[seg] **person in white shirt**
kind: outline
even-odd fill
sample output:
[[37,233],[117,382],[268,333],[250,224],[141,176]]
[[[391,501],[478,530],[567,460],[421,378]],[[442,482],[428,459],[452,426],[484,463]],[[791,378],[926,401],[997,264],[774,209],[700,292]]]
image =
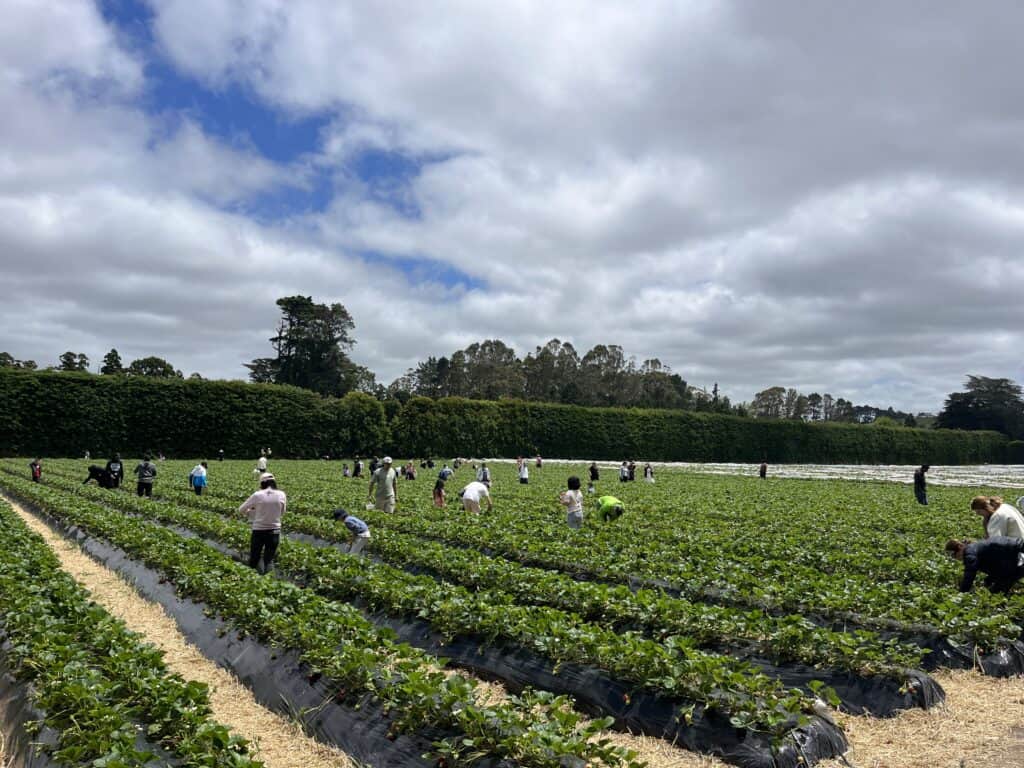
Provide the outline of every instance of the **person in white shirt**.
[[569,476],[567,483],[568,490],[561,493],[559,497],[560,502],[567,507],[567,522],[569,527],[573,529],[578,529],[582,527],[583,521],[583,495],[581,491],[581,482],[578,476]]
[[257,465],[257,470],[262,473],[267,471],[268,462],[266,455],[261,453],[260,457],[258,458]]
[[986,538],[1001,536],[1013,538],[1024,538],[1024,516],[1012,505],[1004,503],[1001,497],[977,496],[972,499],[971,509],[983,518]]
[[[280,543],[281,521],[286,509],[287,502],[285,493],[277,489],[275,477],[269,473],[264,473],[260,479],[260,490],[252,494],[238,509],[239,513],[248,515],[251,527],[249,566],[261,573],[266,573],[270,568],[275,558]],[[259,566],[262,558],[262,568]]]
[[488,487],[481,482],[477,481],[473,481],[463,488],[459,494],[462,499],[464,509],[469,512],[480,514],[481,509],[480,505],[482,499],[486,499],[487,507],[489,512],[493,510],[493,506]]
[[195,466],[191,471],[189,475],[189,483],[197,496],[202,495],[203,491],[207,484],[207,471],[208,463],[204,460]]
[[484,484],[489,488],[491,484],[491,473],[485,462],[482,462],[476,474],[476,480]]
[[391,456],[385,456],[380,465],[371,476],[368,492],[368,499],[374,503],[376,509],[388,513],[394,513],[397,503],[397,474],[392,467],[392,460]]
[[523,461],[519,468],[519,471],[518,475],[520,484],[528,484],[529,480],[529,470],[527,462]]

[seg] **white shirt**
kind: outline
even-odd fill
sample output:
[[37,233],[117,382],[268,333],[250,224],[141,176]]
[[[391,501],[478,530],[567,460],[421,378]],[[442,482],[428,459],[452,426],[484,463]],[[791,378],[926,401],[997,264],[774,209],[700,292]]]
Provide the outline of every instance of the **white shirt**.
[[463,493],[463,499],[467,499],[474,502],[479,503],[483,497],[489,498],[489,489],[482,482],[474,481],[466,486]]
[[1014,538],[1024,538],[1024,516],[1013,506],[1003,503],[990,517],[986,526],[986,531],[989,538],[996,536],[1006,536]]
[[252,530],[264,530],[279,531],[281,527],[281,519],[286,510],[286,496],[284,492],[271,488],[267,488],[254,492],[239,508],[239,512],[248,514]]
[[578,513],[582,515],[583,495],[580,490],[568,490],[563,492],[560,496],[562,503],[566,505],[568,514]]
[[207,476],[207,470],[201,464],[197,464],[190,472],[190,477]]
[[267,470],[267,457],[261,456],[258,460],[257,465],[257,469],[261,471],[261,472]]
[[528,479],[529,475],[528,467],[525,461],[521,466],[519,472],[519,479]]

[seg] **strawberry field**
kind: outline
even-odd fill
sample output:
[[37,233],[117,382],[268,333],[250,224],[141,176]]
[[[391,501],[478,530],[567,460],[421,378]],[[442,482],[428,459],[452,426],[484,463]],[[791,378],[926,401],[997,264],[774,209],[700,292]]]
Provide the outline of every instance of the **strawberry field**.
[[[595,495],[588,495],[584,528],[571,530],[557,497],[570,473],[586,478],[586,465],[547,465],[519,485],[513,465],[492,464],[494,510],[476,517],[463,512],[454,492],[474,478],[466,466],[448,483],[450,501],[444,510],[432,506],[433,472],[400,482],[397,512],[366,511],[367,480],[342,478],[339,462],[273,461],[271,468],[290,501],[276,571],[263,577],[238,562],[248,550],[248,526],[235,509],[256,488],[250,462],[212,462],[206,494],[193,495],[186,478],[194,462],[162,461],[152,499],[84,484],[86,461],[45,460],[42,484],[28,482],[27,460],[0,460],[0,489],[88,547],[87,552],[133,577],[194,633],[197,645],[219,661],[231,641],[267,662],[251,671],[252,685],[270,707],[318,701],[303,718],[307,729],[372,765],[639,766],[641,760],[606,737],[617,730],[642,733],[743,766],[802,766],[843,753],[846,739],[832,720],[834,710],[888,717],[941,703],[944,692],[928,673],[936,669],[977,667],[992,675],[1020,674],[1024,666],[1020,642],[1024,595],[958,594],[959,566],[941,553],[947,537],[979,536],[980,520],[966,509],[975,488],[931,487],[928,507],[918,506],[908,486],[882,482],[733,477],[660,469],[656,483],[621,483],[605,469]],[[28,598],[0,589],[0,620],[7,646],[18,650],[32,635],[24,600],[49,606],[48,585],[60,580],[36,543],[19,533],[4,560],[20,564],[7,578],[43,585]],[[137,708],[123,719],[189,765],[250,761],[243,744],[224,740],[225,759],[191,736],[151,725],[146,711]],[[40,709],[54,734],[67,732],[66,706],[50,706],[48,681],[68,662],[52,653],[40,668]],[[368,522],[373,536],[365,558],[346,554],[347,531],[330,513],[341,506]],[[51,752],[71,764],[109,756],[110,743],[77,743],[55,737]],[[627,513],[613,523],[599,522],[593,499],[606,492],[622,499]],[[5,652],[5,665],[25,676],[25,654]],[[130,656],[142,652],[113,636],[105,641]],[[485,694],[482,680],[501,683],[503,695]]]

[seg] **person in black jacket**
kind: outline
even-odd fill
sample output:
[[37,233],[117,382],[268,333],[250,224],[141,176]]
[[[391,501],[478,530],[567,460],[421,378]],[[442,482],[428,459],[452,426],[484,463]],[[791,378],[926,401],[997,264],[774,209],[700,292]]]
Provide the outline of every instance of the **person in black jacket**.
[[961,593],[970,591],[979,571],[986,574],[985,585],[992,593],[1008,593],[1018,580],[1024,577],[1024,539],[997,536],[989,539],[973,542],[969,540],[960,541],[952,539],[947,542],[945,549],[952,557],[964,562],[964,574],[959,586]]
[[914,489],[915,497],[919,504],[928,506],[926,483],[926,479],[925,475],[930,468],[930,465],[922,465],[913,473]]
[[108,474],[109,487],[114,489],[118,488],[124,479],[124,467],[121,458],[119,454],[114,454],[113,458],[108,461],[105,468]]

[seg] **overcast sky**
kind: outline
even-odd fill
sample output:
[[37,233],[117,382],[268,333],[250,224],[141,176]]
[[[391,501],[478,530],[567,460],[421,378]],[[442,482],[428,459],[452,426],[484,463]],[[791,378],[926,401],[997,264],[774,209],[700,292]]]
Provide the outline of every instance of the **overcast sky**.
[[772,384],[830,393],[863,403],[935,412],[970,373],[1024,380],[1024,46],[1024,4],[900,2],[476,2],[220,1],[0,0],[0,350],[48,365],[69,348],[98,361],[113,346],[126,362],[152,353],[206,377],[244,378],[243,362],[269,353],[278,297],[297,293],[347,306],[356,321],[354,357],[386,383],[420,360],[497,336],[524,354],[553,336],[583,351],[596,343],[618,344],[639,361],[656,356],[694,385],[719,385],[736,402]]

